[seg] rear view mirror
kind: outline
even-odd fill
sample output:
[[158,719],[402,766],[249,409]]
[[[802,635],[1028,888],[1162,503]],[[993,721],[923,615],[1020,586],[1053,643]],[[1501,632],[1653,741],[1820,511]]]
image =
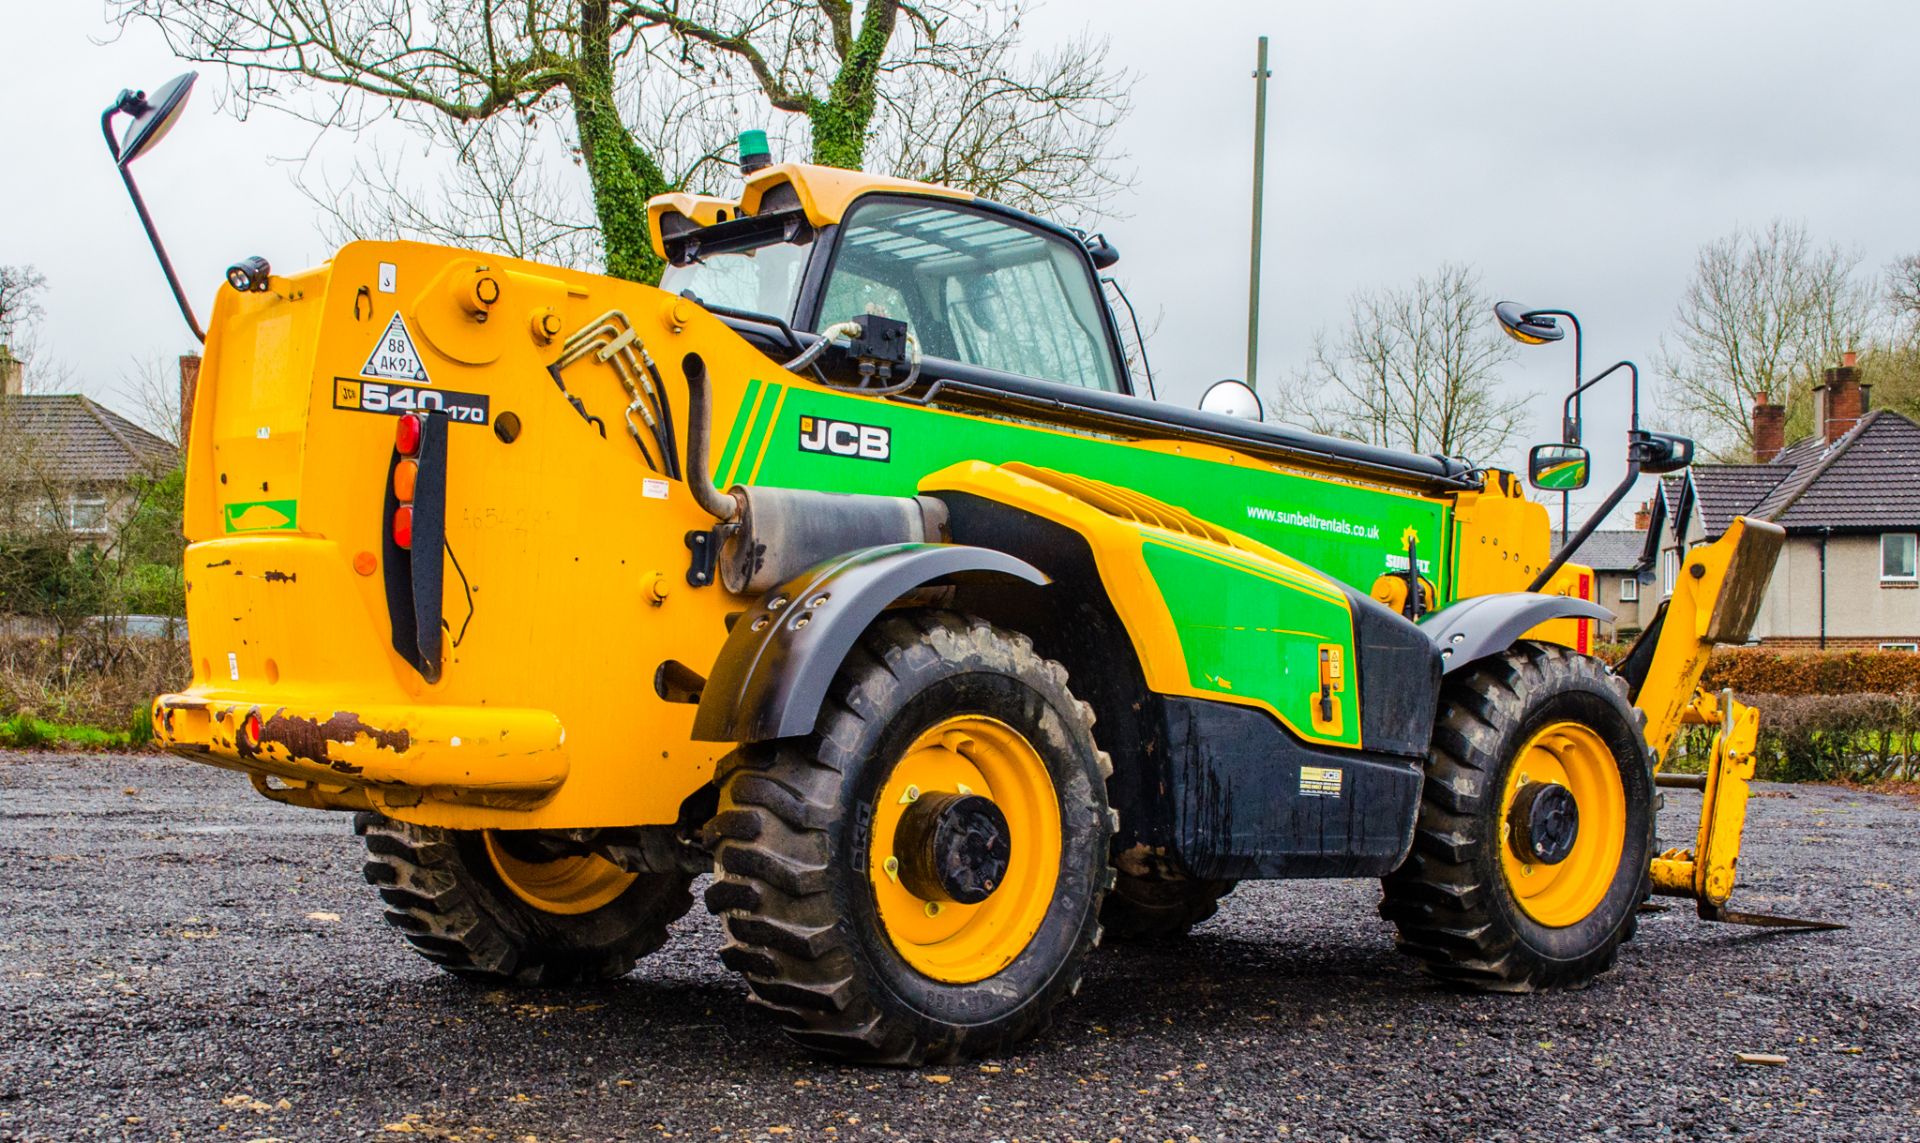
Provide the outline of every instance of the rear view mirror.
[[183,110],[197,76],[195,72],[188,72],[167,82],[148,99],[140,93],[124,93],[120,107],[135,116],[119,147],[117,162],[123,169],[159,142],[170,130]]
[[1590,453],[1582,446],[1555,443],[1535,446],[1531,451],[1529,459],[1529,481],[1538,489],[1545,491],[1568,492],[1584,488],[1588,483],[1590,471]]
[[1691,465],[1694,454],[1694,442],[1689,438],[1672,434],[1642,430],[1635,434],[1630,447],[1640,461],[1643,471],[1655,475],[1676,472]]
[[1201,411],[1258,422],[1264,421],[1264,408],[1256,392],[1249,386],[1238,380],[1226,379],[1214,383],[1204,394],[1199,405]]

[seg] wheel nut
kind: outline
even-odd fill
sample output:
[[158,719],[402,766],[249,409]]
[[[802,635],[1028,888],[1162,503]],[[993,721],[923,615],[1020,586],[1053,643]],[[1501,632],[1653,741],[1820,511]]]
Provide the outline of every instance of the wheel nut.
[[899,878],[899,859],[895,856],[888,856],[883,863],[883,868],[888,877],[893,881],[897,882]]
[[937,917],[941,911],[942,907],[939,902],[930,901],[925,903],[925,914],[929,917]]

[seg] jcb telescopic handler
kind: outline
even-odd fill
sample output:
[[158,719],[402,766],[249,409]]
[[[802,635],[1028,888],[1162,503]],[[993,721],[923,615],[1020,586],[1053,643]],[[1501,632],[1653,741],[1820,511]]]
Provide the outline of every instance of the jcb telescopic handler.
[[[1550,556],[1548,519],[1514,475],[1454,457],[1410,455],[1142,396],[1100,277],[1119,257],[1107,241],[948,188],[769,159],[762,136],[746,135],[736,199],[670,193],[647,204],[654,248],[670,267],[658,288],[499,256],[404,242],[354,242],[318,268],[280,275],[258,257],[236,264],[211,313],[187,453],[186,564],[193,681],[152,704],[155,734],[174,753],[246,774],[261,794],[290,806],[353,812],[388,919],[424,957],[476,980],[551,985],[616,978],[662,944],[700,874],[728,936],[720,955],[784,1029],[807,1046],[860,1060],[910,1062],[998,1051],[1044,1027],[1102,937],[1170,937],[1205,919],[1238,880],[1378,877],[1403,949],[1450,982],[1511,991],[1583,982],[1610,967],[1651,890],[1690,896],[1711,914],[1730,892],[1756,716],[1694,690],[1711,645],[1745,638],[1782,535],[1752,520],[1692,553],[1667,609],[1617,671],[1588,654],[1598,607],[1590,571]],[[1656,763],[1686,719],[1723,721],[1696,851],[1654,853]],[[164,132],[185,100],[186,76],[151,100],[126,92],[104,124],[122,171]],[[1635,426],[1616,506],[1637,476],[1684,466],[1691,445]],[[1539,449],[1534,475],[1554,489],[1584,484],[1587,453],[1570,442]],[[1559,338],[1553,313],[1503,307],[1500,320],[1523,341]],[[1216,399],[1258,407],[1231,384]]]

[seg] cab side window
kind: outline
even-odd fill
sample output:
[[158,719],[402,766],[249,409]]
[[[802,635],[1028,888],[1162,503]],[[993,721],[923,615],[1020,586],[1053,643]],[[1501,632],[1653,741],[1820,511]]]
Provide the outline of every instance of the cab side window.
[[1114,361],[1093,280],[1080,253],[1066,239],[980,211],[948,205],[881,199],[856,206],[843,223],[838,250],[825,287],[817,329],[869,313],[907,320],[927,354],[1023,376],[1108,391],[1118,391]]

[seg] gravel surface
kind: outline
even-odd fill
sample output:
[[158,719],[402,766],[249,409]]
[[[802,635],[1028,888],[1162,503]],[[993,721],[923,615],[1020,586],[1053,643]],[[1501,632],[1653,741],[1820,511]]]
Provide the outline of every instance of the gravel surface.
[[[1617,970],[1584,991],[1505,998],[1457,993],[1431,982],[1393,952],[1371,881],[1246,885],[1188,941],[1157,949],[1101,949],[1083,991],[1048,1037],[1005,1059],[918,1070],[861,1069],[808,1058],[760,1019],[717,959],[718,927],[705,915],[688,916],[666,948],[617,985],[582,991],[492,991],[463,984],[417,958],[382,922],[346,817],[279,807],[256,796],[240,776],[161,758],[0,757],[0,1139],[439,1137],[443,1139],[1453,1139],[1720,1138],[1890,1140],[1920,1136],[1920,803],[1826,788],[1767,788],[1755,798],[1739,903],[1750,909],[1840,917],[1855,927],[1835,934],[1781,935],[1699,923],[1685,908],[1648,916]],[[1662,841],[1690,841],[1697,796],[1670,793]],[[1783,1066],[1741,1065],[1737,1051],[1785,1056]]]

